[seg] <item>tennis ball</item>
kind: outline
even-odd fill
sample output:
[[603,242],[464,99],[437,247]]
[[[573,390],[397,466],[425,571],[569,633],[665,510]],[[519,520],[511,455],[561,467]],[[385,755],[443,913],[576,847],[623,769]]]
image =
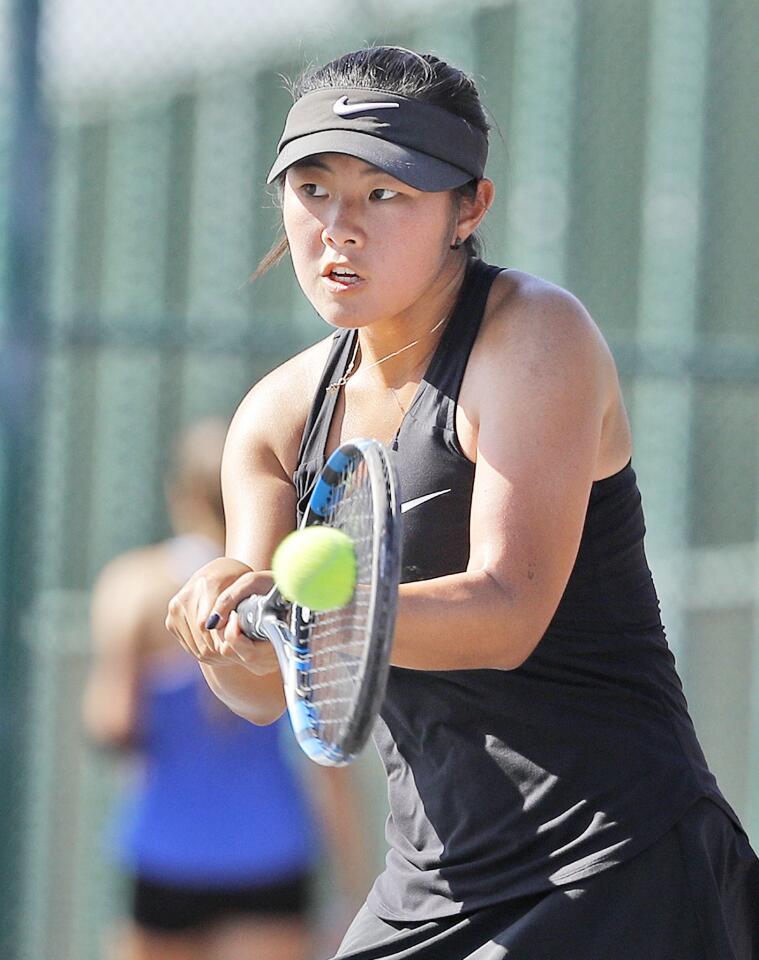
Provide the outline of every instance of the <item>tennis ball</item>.
[[332,609],[348,605],[354,592],[356,577],[356,557],[351,539],[344,533],[334,528],[320,525],[312,525],[291,533],[277,546],[272,563],[273,575],[280,593],[288,600],[316,611]]

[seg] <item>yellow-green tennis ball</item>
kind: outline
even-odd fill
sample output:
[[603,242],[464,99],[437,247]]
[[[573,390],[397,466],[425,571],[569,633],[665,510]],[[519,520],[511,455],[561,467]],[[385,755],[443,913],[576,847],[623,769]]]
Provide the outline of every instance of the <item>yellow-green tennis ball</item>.
[[278,546],[273,557],[272,568],[275,581],[281,594],[288,600],[316,611],[332,609],[348,605],[353,595],[356,578],[356,557],[351,539],[341,531],[327,526],[313,525],[291,533]]

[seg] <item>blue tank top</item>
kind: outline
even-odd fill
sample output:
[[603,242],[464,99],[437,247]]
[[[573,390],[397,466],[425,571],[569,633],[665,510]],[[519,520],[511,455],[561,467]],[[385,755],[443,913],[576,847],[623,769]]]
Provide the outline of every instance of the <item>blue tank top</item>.
[[[516,670],[420,671],[391,667],[386,698],[375,731],[375,742],[387,772],[390,807],[386,869],[372,888],[367,905],[380,917],[413,921],[465,912],[581,879],[635,855],[666,832],[701,795],[711,797],[735,817],[720,793],[697,741],[660,618],[658,600],[644,551],[644,521],[635,473],[631,461],[616,474],[593,484],[577,559],[555,616],[532,655]],[[464,455],[455,433],[456,402],[470,353],[478,333],[490,288],[500,269],[471,259],[453,315],[392,445],[404,502],[447,490],[403,515],[403,579],[410,582],[464,571],[468,562],[470,509],[475,467]],[[338,330],[304,433],[295,480],[301,510],[323,460],[335,398],[324,389],[346,369],[356,331]]]
[[140,713],[141,751],[139,775],[122,804],[114,829],[117,857],[126,868],[152,881],[191,887],[246,888],[306,873],[319,855],[317,831],[291,755],[292,733],[285,717],[270,726],[255,726],[226,709],[211,693],[196,662],[178,648],[169,665],[152,671],[142,684]]

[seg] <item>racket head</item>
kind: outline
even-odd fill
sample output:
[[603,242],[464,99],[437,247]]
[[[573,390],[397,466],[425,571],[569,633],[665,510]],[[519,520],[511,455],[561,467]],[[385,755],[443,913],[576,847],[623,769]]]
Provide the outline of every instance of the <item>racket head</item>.
[[287,697],[292,724],[299,743],[308,756],[320,764],[337,766],[349,763],[365,745],[384,699],[395,623],[401,559],[401,525],[397,475],[386,448],[377,440],[357,439],[342,444],[329,457],[317,480],[300,527],[322,524],[341,530],[351,538],[356,556],[356,587],[349,605],[320,613],[293,603],[290,626],[295,646],[297,667],[284,682],[291,687]]

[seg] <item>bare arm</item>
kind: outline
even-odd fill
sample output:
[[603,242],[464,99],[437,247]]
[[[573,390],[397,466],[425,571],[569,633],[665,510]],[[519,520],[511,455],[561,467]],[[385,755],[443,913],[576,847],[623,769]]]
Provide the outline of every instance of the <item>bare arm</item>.
[[147,551],[136,551],[112,562],[103,570],[94,587],[91,603],[92,664],[87,678],[82,707],[82,719],[88,735],[98,744],[122,748],[133,746],[137,739],[137,710],[142,662],[141,650],[146,629],[155,629],[155,623],[150,624],[150,610],[156,606],[145,590]]
[[530,655],[550,623],[568,581],[580,543],[614,371],[611,355],[593,321],[574,298],[557,288],[542,287],[490,323],[478,352],[472,416],[478,427],[477,458],[471,512],[469,565],[463,573],[401,586],[393,664],[419,669],[516,668]]
[[[269,572],[273,551],[286,534],[294,529],[296,513],[295,491],[289,474],[295,467],[300,434],[315,383],[313,371],[321,369],[328,344],[319,344],[274,371],[253,388],[239,408],[229,429],[222,464],[222,485],[227,531],[226,557],[212,562],[196,574],[171,602],[166,624],[200,663],[211,690],[235,712],[256,724],[270,723],[282,713],[286,704],[274,648],[265,641],[253,642],[242,635],[234,609],[241,600],[253,593],[267,593],[272,581]],[[217,627],[208,632],[204,623],[213,610],[222,613]]]
[[[244,564],[253,571],[269,571],[274,548],[295,525],[295,491],[262,430],[258,405],[251,401],[247,408],[244,404],[231,424],[222,464],[222,483],[227,529],[226,556]],[[201,663],[201,668],[211,689],[237,713],[256,723],[273,722],[285,709],[284,693],[276,659],[269,644],[262,642],[258,646],[261,654],[268,654],[272,671],[261,675],[250,671],[246,665],[232,663]],[[223,632],[224,639],[234,650],[249,646],[253,642],[241,636],[236,615],[232,613]],[[229,594],[225,591],[216,603],[210,602],[206,613],[210,613],[212,607],[226,607]],[[258,580],[258,588],[251,582],[251,592],[265,592],[271,582]]]

